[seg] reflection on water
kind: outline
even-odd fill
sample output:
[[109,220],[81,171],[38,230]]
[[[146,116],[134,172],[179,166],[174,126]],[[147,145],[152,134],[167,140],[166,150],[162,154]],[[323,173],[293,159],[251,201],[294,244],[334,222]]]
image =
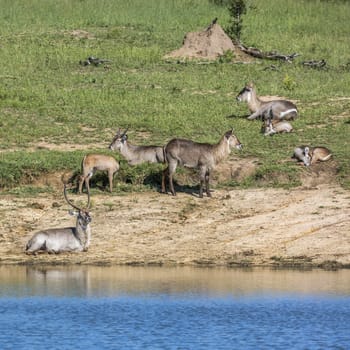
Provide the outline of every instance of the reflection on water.
[[77,296],[106,297],[121,295],[160,294],[191,294],[243,296],[269,294],[303,294],[318,295],[327,294],[350,295],[350,270],[329,271],[319,270],[302,271],[296,270],[252,269],[199,268],[183,267],[179,268],[151,267],[95,267],[91,266],[69,267],[12,267],[0,266],[0,296],[9,295],[16,296],[29,295]]
[[81,267],[0,267],[0,349],[180,349],[348,349],[350,342],[350,269],[330,272],[320,270],[304,271],[253,269],[146,268],[138,267]]

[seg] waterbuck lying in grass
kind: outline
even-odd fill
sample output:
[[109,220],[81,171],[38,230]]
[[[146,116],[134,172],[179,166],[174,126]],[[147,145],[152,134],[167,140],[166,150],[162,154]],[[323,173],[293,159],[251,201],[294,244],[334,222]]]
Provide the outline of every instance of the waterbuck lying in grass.
[[35,254],[39,251],[45,251],[49,253],[56,253],[78,251],[87,251],[90,244],[91,230],[90,226],[91,218],[89,213],[90,201],[90,194],[88,190],[88,199],[86,209],[79,208],[71,203],[67,197],[66,188],[66,184],[64,184],[64,197],[69,205],[73,207],[77,211],[70,211],[70,214],[76,216],[77,218],[75,227],[57,228],[49,229],[37,232],[33,236],[28,242],[26,246],[26,254]]
[[135,165],[147,162],[152,163],[164,163],[164,150],[162,146],[157,146],[147,145],[143,146],[133,145],[128,141],[127,129],[121,134],[119,129],[117,133],[113,139],[109,147],[110,150],[118,150],[121,154],[128,162],[129,165]]
[[283,119],[287,120],[296,119],[298,112],[297,108],[295,104],[287,100],[282,100],[264,101],[260,100],[256,93],[256,90],[253,83],[251,82],[244,87],[237,96],[236,98],[239,102],[243,101],[248,103],[248,107],[252,114],[246,119],[252,120],[258,118],[264,119],[264,116],[268,111],[271,106],[272,109],[272,119],[282,120]]
[[89,183],[90,179],[97,170],[104,171],[108,171],[109,185],[110,192],[112,192],[113,186],[113,178],[116,173],[119,169],[119,163],[111,156],[104,155],[98,154],[90,154],[83,157],[82,163],[82,175],[79,176],[79,185],[78,190],[80,194],[82,191],[83,182],[85,181],[85,185],[89,193]]
[[325,147],[317,147],[301,146],[295,148],[294,151],[292,158],[293,158],[304,163],[305,166],[309,166],[316,163],[318,161],[326,161],[330,159],[332,155],[330,150]]
[[288,133],[292,131],[293,129],[292,125],[288,122],[282,120],[282,121],[267,119],[267,120],[263,122],[262,131],[265,137],[266,136],[270,135],[271,136],[277,133]]
[[165,155],[168,166],[163,172],[162,181],[162,192],[165,193],[165,178],[167,174],[169,178],[169,185],[171,193],[175,196],[176,194],[173,184],[173,175],[175,172],[178,165],[190,168],[194,168],[199,170],[200,184],[199,197],[203,198],[203,185],[205,182],[207,196],[211,197],[209,186],[210,174],[217,164],[224,159],[230,154],[232,148],[242,149],[242,145],[238,139],[233,133],[233,129],[225,133],[217,144],[199,143],[189,140],[176,138],[169,141],[165,148]]
[[287,121],[283,120],[273,120],[272,117],[273,119],[272,104],[267,112],[267,116],[264,116],[264,119],[262,127],[262,133],[266,136],[270,135],[271,136],[277,133],[288,133],[292,131],[293,129],[292,125]]

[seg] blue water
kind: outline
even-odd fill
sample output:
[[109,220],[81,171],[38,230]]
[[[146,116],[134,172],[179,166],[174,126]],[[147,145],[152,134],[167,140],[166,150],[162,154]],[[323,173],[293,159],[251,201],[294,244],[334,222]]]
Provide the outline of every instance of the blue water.
[[[125,279],[113,281],[119,286],[112,290],[106,290],[106,279],[89,280],[93,285],[98,282],[103,284],[104,288],[86,292],[82,286],[87,284],[85,280],[81,285],[74,279],[64,280],[64,274],[56,278],[41,280],[34,283],[31,277],[22,283],[1,283],[0,302],[0,349],[201,349],[350,349],[350,295],[347,289],[344,293],[336,292],[329,285],[329,292],[316,293],[294,290],[281,292],[275,288],[254,289],[237,293],[231,289],[215,290],[182,286],[176,289],[176,284],[163,283],[158,279],[153,281],[156,287],[149,288],[152,280],[144,281],[135,288],[135,284],[130,287]],[[68,282],[74,282],[70,288]]]

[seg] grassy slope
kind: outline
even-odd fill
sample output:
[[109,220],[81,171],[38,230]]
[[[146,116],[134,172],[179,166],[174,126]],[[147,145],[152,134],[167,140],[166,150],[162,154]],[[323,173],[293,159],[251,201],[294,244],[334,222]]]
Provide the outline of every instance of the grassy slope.
[[[292,64],[272,62],[244,65],[217,63],[208,65],[167,63],[161,58],[164,54],[180,46],[185,33],[203,28],[216,16],[224,28],[228,20],[227,10],[202,0],[97,1],[93,0],[77,1],[16,1],[0,0],[0,49],[2,60],[0,68],[0,149],[0,187],[11,187],[21,180],[49,171],[79,168],[83,152],[26,151],[26,147],[39,141],[87,144],[95,142],[108,144],[116,127],[131,127],[130,139],[137,143],[136,132],[147,131],[150,136],[144,143],[164,143],[175,135],[213,143],[227,129],[233,125],[245,147],[242,157],[251,156],[259,157],[262,163],[258,176],[278,172],[286,173],[291,184],[297,183],[296,167],[283,161],[289,157],[294,146],[302,143],[321,144],[331,148],[340,166],[340,179],[346,187],[350,186],[349,108],[350,98],[350,28],[347,24],[350,13],[350,4],[344,1],[288,0],[255,1],[256,10],[249,10],[244,19],[242,41],[249,45],[256,46],[263,50],[275,50],[285,53],[297,52],[303,55]],[[241,117],[247,114],[246,106],[236,104],[234,97],[246,82],[254,79],[260,95],[279,95],[298,100],[301,116],[294,124],[296,130],[295,134],[269,138],[259,135],[260,124],[250,122]],[[77,63],[90,55],[111,59],[110,70],[99,67],[83,67]],[[327,61],[330,69],[320,71],[301,67],[301,60],[322,59]],[[152,167],[124,169],[133,179],[152,172]],[[94,37],[90,39],[73,37],[70,32],[76,29],[88,31]],[[272,63],[279,67],[278,71],[263,70]],[[245,180],[244,186],[255,185],[254,178]],[[22,148],[22,152],[7,152],[11,148]],[[346,113],[344,118],[329,118]]]

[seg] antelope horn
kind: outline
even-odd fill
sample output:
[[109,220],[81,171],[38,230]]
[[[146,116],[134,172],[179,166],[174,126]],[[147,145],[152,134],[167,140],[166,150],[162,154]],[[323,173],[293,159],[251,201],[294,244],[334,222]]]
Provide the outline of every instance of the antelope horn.
[[269,109],[269,118],[270,120],[274,118],[273,117],[272,104]]
[[88,188],[87,192],[88,198],[88,202],[86,208],[87,212],[90,208],[90,203],[91,205],[90,198],[91,200],[90,195],[90,191]]
[[129,128],[130,127],[127,127],[123,134],[122,133],[121,137],[125,136]]
[[[80,211],[81,211],[81,208],[80,208],[75,205],[68,199],[67,194],[67,187],[65,183],[64,185],[64,197],[69,205],[70,205],[74,208]],[[90,198],[89,201],[90,203]]]

